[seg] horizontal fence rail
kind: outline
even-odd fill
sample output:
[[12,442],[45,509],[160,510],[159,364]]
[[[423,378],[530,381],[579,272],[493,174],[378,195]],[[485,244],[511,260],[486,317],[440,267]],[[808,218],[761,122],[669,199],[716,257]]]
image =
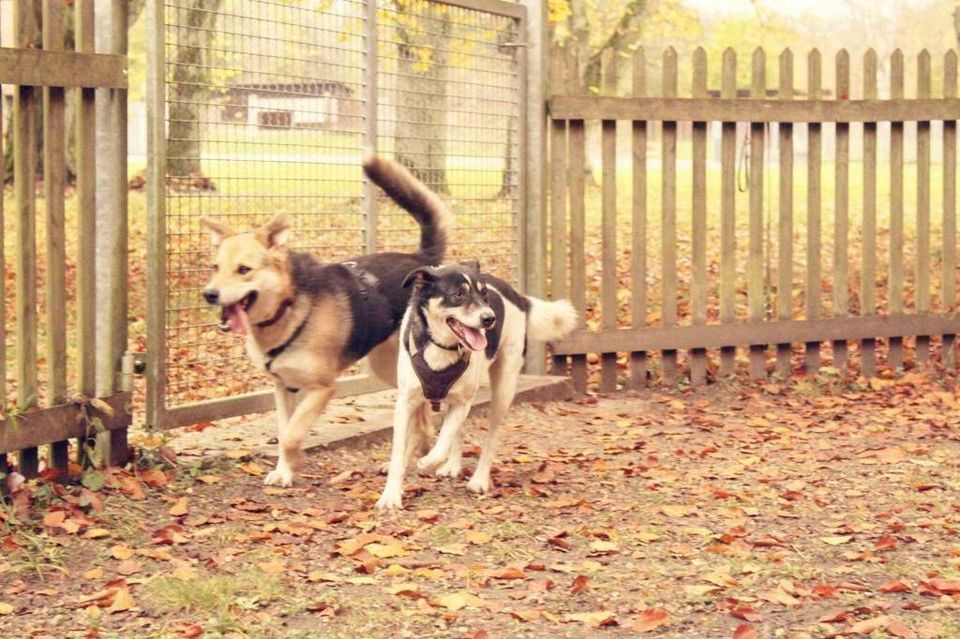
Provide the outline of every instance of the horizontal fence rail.
[[[761,48],[747,60],[749,74],[738,74],[737,52],[727,49],[712,69],[703,48],[684,61],[670,48],[655,65],[641,49],[633,56],[633,74],[616,74],[611,60],[604,64],[604,95],[588,95],[566,72],[574,63],[564,58],[554,66],[554,96],[550,98],[550,293],[570,297],[584,316],[584,326],[553,346],[556,370],[570,369],[578,389],[640,387],[658,377],[669,385],[687,376],[696,385],[743,369],[756,379],[830,367],[840,375],[872,375],[931,362],[948,369],[956,366],[955,341],[960,325],[957,313],[956,190],[957,55],[952,50],[935,63],[925,50],[915,58],[912,87],[907,91],[905,58],[899,50],[889,57],[889,86],[879,86],[877,54],[869,50],[855,73],[846,50],[835,55],[832,88],[824,88],[822,55],[813,50],[796,70],[792,51],[785,50],[772,65]],[[631,87],[625,92],[616,79],[629,75]],[[693,78],[687,89],[677,87],[680,75]]]

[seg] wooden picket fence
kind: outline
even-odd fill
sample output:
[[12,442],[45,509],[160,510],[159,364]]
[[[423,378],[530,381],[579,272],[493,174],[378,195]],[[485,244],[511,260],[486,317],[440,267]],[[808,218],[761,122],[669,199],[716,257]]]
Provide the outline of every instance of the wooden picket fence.
[[[632,96],[580,95],[575,83],[550,99],[550,291],[554,297],[569,296],[593,323],[553,346],[558,369],[570,365],[577,388],[588,387],[588,357],[599,364],[599,389],[644,386],[655,373],[652,354],[657,353],[663,382],[676,383],[688,368],[678,355],[685,350],[692,384],[735,373],[738,361],[757,379],[831,365],[843,374],[876,375],[881,367],[896,370],[904,365],[905,351],[914,356],[907,364],[928,362],[932,351],[947,368],[955,366],[955,335],[960,329],[957,313],[956,146],[960,102],[957,98],[957,53],[950,51],[943,59],[941,96],[932,97],[931,55],[924,51],[916,57],[916,97],[904,97],[904,56],[897,50],[889,60],[889,98],[878,100],[878,56],[870,50],[863,57],[861,96],[851,100],[851,61],[846,50],[836,54],[834,91],[823,91],[821,54],[814,50],[807,58],[805,96],[795,90],[793,54],[788,50],[779,55],[779,85],[768,90],[766,54],[760,48],[752,54],[750,88],[738,90],[736,52],[727,49],[722,56],[721,86],[709,91],[707,54],[700,48],[692,56],[692,86],[688,97],[678,97],[678,55],[670,48],[662,56],[660,95],[651,97],[648,64],[642,49],[633,56]],[[587,126],[600,123],[600,237],[598,300],[588,285],[591,189],[584,168],[588,153]],[[689,210],[678,205],[678,129],[689,126]],[[905,122],[915,122],[916,199],[905,204]],[[943,185],[939,246],[931,246],[931,176],[934,168]],[[805,142],[805,234],[795,222],[795,177],[802,168],[798,140]],[[718,151],[719,198],[708,198],[708,149]],[[657,159],[649,150],[654,133],[659,133],[659,185],[648,183]],[[629,159],[618,155],[618,121],[629,130]],[[629,206],[619,206],[617,182],[633,187]],[[824,166],[832,166],[833,197],[824,197]],[[765,180],[777,182],[778,202],[766,202]],[[940,154],[933,158],[931,122],[938,123]],[[659,186],[659,219],[648,207],[648,197]],[[776,166],[766,170],[766,146],[777,146]],[[745,201],[738,215],[738,177],[746,183]],[[623,227],[630,228],[628,247],[616,246]],[[689,231],[689,243],[678,244],[678,223]],[[906,241],[915,249],[912,265],[903,256]],[[738,161],[738,122],[746,140]],[[827,133],[831,133],[832,158],[823,153]],[[716,143],[710,144],[710,123],[720,128]],[[746,246],[738,245],[738,226],[746,229]],[[690,263],[688,282],[677,265]],[[851,142],[858,142],[859,158],[851,158]],[[631,291],[628,302],[617,298],[622,288]],[[737,359],[737,347],[743,348],[747,359]],[[659,237],[652,237],[653,221],[659,226]],[[854,239],[861,254],[850,254]],[[692,217],[678,221],[678,210]],[[934,271],[940,286],[930,286]],[[905,221],[914,223],[905,236]]]
[[[127,454],[126,431],[131,421],[131,392],[119,392],[119,355],[126,347],[126,209],[126,119],[122,115],[108,142],[96,149],[96,88],[113,89],[106,98],[125,112],[126,55],[94,53],[94,0],[77,0],[74,4],[76,50],[64,50],[67,3],[55,0],[13,2],[15,47],[0,49],[0,83],[13,85],[13,186],[16,255],[8,262],[4,254],[3,198],[0,198],[0,282],[6,282],[10,274],[16,281],[13,336],[15,397],[7,395],[7,348],[0,348],[0,477],[7,472],[7,453],[18,454],[18,471],[29,478],[39,473],[42,447],[47,447],[46,469],[66,470],[69,462],[69,440],[77,438],[79,455],[89,457],[91,442],[104,432],[104,462],[121,463]],[[67,118],[67,91],[77,91],[75,147],[77,221],[69,224],[65,211],[68,135]],[[45,245],[38,253],[37,140],[41,136]],[[96,251],[100,241],[116,256],[107,272],[97,270]],[[114,286],[110,299],[97,299],[96,279],[107,278]],[[112,229],[97,229],[98,211],[114,215]],[[6,345],[6,307],[0,303],[0,344]],[[98,187],[96,171],[98,155],[110,172]],[[67,231],[76,232],[75,255],[68,255]],[[67,284],[68,265],[75,265],[76,286],[71,291]],[[69,344],[76,345],[73,366],[68,366]],[[38,295],[38,269],[43,283],[43,305]],[[75,306],[75,322],[70,322],[71,297]],[[97,323],[107,340],[97,340]],[[4,184],[3,166],[0,162],[0,184]]]

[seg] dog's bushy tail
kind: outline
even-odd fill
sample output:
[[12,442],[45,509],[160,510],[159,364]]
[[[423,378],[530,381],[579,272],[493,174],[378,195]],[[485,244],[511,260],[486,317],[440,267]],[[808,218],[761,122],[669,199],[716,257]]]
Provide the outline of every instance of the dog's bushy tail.
[[421,227],[420,253],[432,264],[440,264],[443,260],[447,249],[448,235],[447,229],[452,219],[452,214],[444,201],[400,164],[372,153],[367,153],[363,160],[363,168],[367,176],[403,208],[411,214]]
[[527,316],[527,334],[529,338],[539,341],[549,342],[563,338],[577,326],[578,318],[576,310],[569,300],[564,299],[553,301],[549,301],[527,296],[530,306]]

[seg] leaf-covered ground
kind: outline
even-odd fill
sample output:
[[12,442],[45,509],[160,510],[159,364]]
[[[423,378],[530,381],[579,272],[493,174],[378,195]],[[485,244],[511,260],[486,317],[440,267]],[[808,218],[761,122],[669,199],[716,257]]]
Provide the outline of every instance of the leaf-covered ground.
[[[718,385],[706,390],[615,397],[516,407],[511,411],[497,467],[495,493],[481,499],[466,493],[465,482],[410,476],[405,511],[384,515],[371,509],[384,481],[376,470],[388,454],[386,443],[368,449],[310,454],[303,479],[295,489],[263,488],[261,478],[270,461],[250,458],[242,449],[213,460],[174,455],[164,448],[144,451],[140,471],[85,476],[86,487],[39,482],[22,487],[2,516],[0,571],[0,635],[42,637],[553,637],[648,636],[671,637],[960,637],[960,394],[947,382],[910,374],[901,379],[840,388],[810,380],[786,385]],[[475,442],[484,421],[472,420],[469,439]]]

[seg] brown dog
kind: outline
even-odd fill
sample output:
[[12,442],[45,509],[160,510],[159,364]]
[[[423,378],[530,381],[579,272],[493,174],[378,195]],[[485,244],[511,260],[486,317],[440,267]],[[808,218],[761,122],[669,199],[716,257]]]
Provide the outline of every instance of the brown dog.
[[[221,329],[246,336],[246,349],[253,363],[274,377],[278,422],[279,456],[276,468],[264,478],[267,485],[291,486],[301,455],[301,445],[309,430],[334,394],[336,378],[361,358],[368,357],[373,374],[391,384],[396,385],[397,345],[396,333],[408,302],[409,292],[402,284],[405,276],[416,268],[441,263],[446,249],[450,211],[437,196],[397,163],[373,156],[364,160],[365,173],[417,220],[421,228],[421,246],[416,253],[380,253],[358,257],[347,262],[323,264],[307,253],[291,251],[286,247],[289,229],[283,213],[253,232],[239,233],[207,217],[201,221],[210,230],[215,254],[214,273],[202,294],[208,304],[221,306]],[[426,414],[419,433],[426,434]]]

